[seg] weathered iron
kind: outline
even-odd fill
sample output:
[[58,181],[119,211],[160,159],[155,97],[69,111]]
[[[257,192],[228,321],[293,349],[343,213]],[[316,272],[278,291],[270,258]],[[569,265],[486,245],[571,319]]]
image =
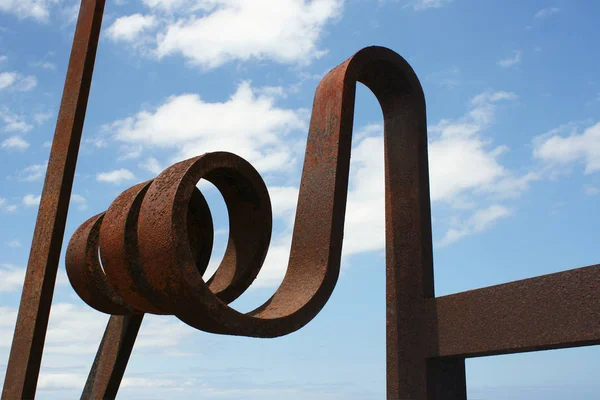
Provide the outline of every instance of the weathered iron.
[[[272,217],[269,195],[261,176],[249,163],[232,153],[209,153],[172,165],[152,180],[127,189],[102,213],[83,223],[74,234],[67,249],[66,266],[71,285],[88,305],[111,316],[81,398],[115,398],[144,314],[173,314],[190,326],[212,333],[270,338],[292,333],[310,322],[327,303],[339,275],[347,192],[356,83],[360,82],[370,88],[380,102],[384,118],[385,198],[386,220],[387,390],[388,400],[466,400],[465,358],[480,356],[600,344],[600,266],[593,266],[436,298],[434,288],[425,104],[424,94],[414,71],[400,55],[381,47],[367,47],[327,74],[317,87],[307,143],[288,268],[282,284],[264,305],[243,315],[227,305],[249,288],[260,270],[270,242]],[[34,397],[55,274],[65,219],[54,219],[51,257],[33,248],[23,297],[30,296],[32,281],[47,289],[33,308],[25,299],[22,303],[2,398]],[[85,80],[68,73],[60,116],[69,112],[67,97],[74,86],[87,98],[102,11],[103,2],[83,0],[70,65],[76,65],[81,56],[75,49],[87,42]],[[224,258],[212,279],[204,283],[202,278],[212,250],[213,226],[209,207],[196,185],[201,178],[212,182],[222,194],[229,212],[230,236]],[[80,95],[77,109],[80,123],[67,150],[61,153],[62,131],[57,128],[53,153],[68,154],[70,170],[50,162],[44,192],[47,198],[61,194],[66,213],[64,190],[70,191],[85,105]],[[36,234],[45,220],[48,206],[40,210]],[[62,186],[49,186],[57,176],[67,183]],[[42,263],[46,273],[32,277]],[[40,317],[29,321],[30,310],[34,310]],[[23,331],[28,342],[16,338]]]
[[83,128],[103,14],[105,0],[82,0],[55,131],[30,252],[14,336],[7,368],[2,394],[2,399],[32,399],[35,395],[39,371],[61,250],[81,136]]

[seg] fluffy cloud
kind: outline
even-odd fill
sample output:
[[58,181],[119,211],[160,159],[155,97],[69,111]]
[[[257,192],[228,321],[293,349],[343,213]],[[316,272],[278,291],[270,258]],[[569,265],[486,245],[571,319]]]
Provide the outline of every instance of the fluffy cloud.
[[585,167],[585,174],[590,174],[600,170],[600,122],[598,122],[581,130],[580,124],[574,123],[568,124],[557,128],[543,135],[536,137],[533,142],[534,146],[534,157],[542,161],[551,167],[560,167],[568,166],[575,163],[582,163]]
[[118,18],[107,30],[108,37],[116,41],[121,41],[132,42],[137,39],[146,30],[150,29],[156,25],[156,18],[151,15],[132,14],[132,15]]
[[[16,292],[21,290],[24,282],[26,269],[22,267],[20,267],[10,264],[0,264],[0,292]],[[56,283],[58,285],[63,285],[67,283],[68,279],[65,272],[63,270],[59,270]],[[6,345],[3,334],[7,332],[1,332],[1,328],[2,324],[0,322],[0,347]],[[20,242],[17,240],[13,240],[7,245],[14,247],[20,247]],[[5,316],[0,311],[0,321]],[[15,318],[16,320],[16,313]]]
[[18,76],[16,72],[3,72],[1,73],[0,74],[0,90],[2,90],[7,88],[13,85],[16,81]]
[[25,133],[33,129],[33,125],[26,122],[23,116],[12,113],[7,107],[2,107],[0,110],[0,119],[4,124],[3,129],[8,132],[16,132]]
[[[470,100],[468,112],[455,120],[445,119],[430,127],[429,162],[431,201],[435,203],[449,205],[454,214],[447,232],[438,244],[443,245],[486,229],[497,219],[510,216],[513,212],[510,208],[500,204],[488,204],[493,201],[518,195],[528,188],[529,184],[539,178],[535,172],[518,175],[503,166],[498,158],[508,149],[504,146],[492,147],[489,139],[482,134],[493,125],[499,102],[515,101],[518,97],[512,92],[483,92]],[[347,208],[344,241],[344,255],[384,249],[384,175],[382,126],[371,125],[356,134],[359,140],[352,153],[351,182]]]
[[24,196],[22,201],[25,206],[36,206],[40,205],[41,195],[36,195],[28,194]]
[[98,173],[96,177],[97,181],[111,183],[115,184],[119,184],[123,182],[135,180],[135,176],[132,172],[128,170],[123,168],[124,169],[120,169],[107,172]]
[[[284,142],[285,134],[293,130],[306,131],[306,112],[277,108],[273,92],[254,89],[245,81],[227,101],[220,103],[206,103],[198,95],[185,95],[170,97],[161,105],[149,111],[143,111],[107,126],[119,141],[131,144],[170,149],[175,153],[173,161],[212,151],[225,149],[246,158],[262,173],[269,171],[285,175],[292,155],[289,141]],[[495,122],[497,112],[502,103],[513,102],[518,98],[515,93],[502,91],[486,91],[472,98],[464,115],[456,119],[444,119],[429,127],[430,136],[429,153],[432,202],[447,204],[455,213],[440,244],[448,244],[459,239],[482,231],[493,225],[494,221],[512,215],[513,209],[497,201],[521,194],[539,176],[533,172],[518,175],[502,165],[499,157],[508,150],[506,146],[494,146],[484,134]],[[384,241],[383,128],[377,123],[365,127],[357,132],[352,154],[351,177],[345,227],[344,256],[383,249]],[[281,281],[287,265],[298,190],[295,186],[269,186],[275,217],[284,222],[284,229],[274,238],[263,268],[254,286],[273,286]],[[162,166],[152,157],[139,165],[155,173],[160,171]],[[214,271],[217,263],[211,263],[210,270]],[[288,169],[287,175],[295,171]]]
[[325,24],[341,14],[343,0],[281,0],[274,2],[235,0],[143,0],[149,11],[147,15],[135,14],[117,19],[108,29],[109,37],[116,41],[132,42],[143,33],[147,31],[152,52],[160,59],[167,56],[180,55],[186,58],[190,63],[210,70],[231,61],[240,61],[268,59],[287,64],[307,63],[323,54],[325,50],[319,49],[318,43]]
[[114,132],[117,140],[130,144],[173,149],[177,152],[173,160],[179,160],[199,155],[205,152],[227,150],[235,153],[245,158],[261,171],[269,171],[286,167],[293,157],[289,144],[282,141],[285,135],[294,130],[304,130],[306,126],[306,114],[301,110],[282,109],[276,106],[274,97],[264,94],[257,94],[248,82],[242,82],[235,93],[225,102],[210,103],[203,101],[197,94],[185,94],[168,98],[164,103],[153,110],[139,112],[133,116],[115,122],[105,128]]
[[30,18],[42,22],[48,21],[51,6],[59,2],[59,0],[0,0],[0,11],[16,15],[20,19]]
[[4,140],[0,146],[3,148],[11,150],[25,150],[30,146],[28,142],[18,136],[13,136]]
[[20,268],[10,264],[0,264],[0,292],[11,292],[21,288],[25,277],[25,268]]

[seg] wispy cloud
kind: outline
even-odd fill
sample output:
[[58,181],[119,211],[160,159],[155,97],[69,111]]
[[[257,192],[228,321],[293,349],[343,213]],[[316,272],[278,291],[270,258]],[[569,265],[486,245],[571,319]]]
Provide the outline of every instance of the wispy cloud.
[[7,200],[4,198],[0,198],[0,211],[2,211],[8,213],[12,213],[16,211],[18,207],[17,205],[13,204],[8,204]]
[[0,264],[0,292],[10,292],[18,290],[22,287],[25,276],[25,269],[15,266],[11,264]]
[[135,176],[132,172],[127,169],[122,168],[124,169],[120,169],[107,172],[98,173],[96,177],[97,181],[110,183],[117,184],[123,183],[123,182],[135,180]]
[[455,242],[467,236],[482,232],[494,224],[497,220],[511,216],[514,212],[510,209],[501,205],[492,205],[486,208],[477,210],[472,216],[465,221],[459,224],[459,226],[449,229],[442,239],[437,243],[441,246],[445,246]]
[[521,54],[522,54],[521,50],[514,50],[513,55],[502,59],[498,61],[498,65],[504,68],[509,68],[518,64],[521,62]]
[[81,195],[77,194],[72,194],[71,198],[71,202],[76,205],[77,209],[81,211],[85,211],[88,208],[87,199]]
[[2,142],[0,146],[5,149],[14,150],[18,150],[22,151],[27,149],[31,145],[26,141],[18,136],[13,136],[8,138],[3,141]]
[[415,0],[411,3],[414,10],[419,11],[424,11],[424,10],[440,8],[451,3],[454,0]]
[[37,86],[37,78],[31,75],[25,76],[17,72],[2,72],[0,75],[0,90],[9,90],[25,92],[31,90]]
[[22,247],[22,246],[21,242],[17,239],[15,239],[8,242],[7,241],[7,246],[13,248],[17,248]]
[[32,182],[40,180],[44,177],[47,167],[47,163],[43,163],[39,164],[33,164],[28,166],[22,170],[17,173],[17,179],[21,181]]
[[34,128],[33,124],[28,123],[22,115],[15,114],[10,111],[6,106],[0,108],[0,121],[4,122],[3,130],[7,132],[15,132],[24,133],[28,132]]
[[554,7],[547,7],[549,8],[545,8],[541,9],[534,14],[534,18],[539,19],[541,19],[549,17],[560,12],[561,10],[560,8]]

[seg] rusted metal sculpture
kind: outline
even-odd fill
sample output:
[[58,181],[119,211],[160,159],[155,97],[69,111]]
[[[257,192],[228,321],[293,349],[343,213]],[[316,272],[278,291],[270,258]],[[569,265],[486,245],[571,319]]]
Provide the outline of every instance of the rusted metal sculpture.
[[[266,304],[245,315],[227,306],[250,286],[260,269],[270,241],[272,216],[267,187],[252,166],[234,154],[222,152],[209,153],[175,164],[150,181],[136,185],[122,193],[105,212],[85,221],[73,235],[67,251],[67,272],[74,289],[88,305],[111,316],[81,398],[90,399],[115,398],[144,314],[173,314],[192,327],[214,333],[268,338],[288,334],[304,326],[323,308],[334,288],[339,274],[348,181],[356,82],[369,86],[379,101],[384,114],[385,168],[387,340],[387,399],[392,400],[466,400],[465,358],[490,355],[600,344],[600,266],[593,266],[442,297],[434,296],[433,264],[424,95],[415,73],[402,57],[383,47],[367,47],[327,74],[317,88],[310,125],[288,270],[280,287]],[[2,399],[33,398],[35,391],[69,199],[90,84],[104,1],[83,0],[39,213]],[[222,193],[229,211],[230,235],[225,257],[213,278],[206,282],[201,279],[212,249],[213,229],[210,211],[196,184],[202,178],[212,181]]]

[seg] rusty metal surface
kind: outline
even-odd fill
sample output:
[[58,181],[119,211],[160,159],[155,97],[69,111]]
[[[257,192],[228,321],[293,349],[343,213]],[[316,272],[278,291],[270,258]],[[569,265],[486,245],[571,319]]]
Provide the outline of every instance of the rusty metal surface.
[[108,400],[116,397],[123,375],[143,318],[143,314],[139,315],[127,316],[115,315],[111,316],[90,372],[81,397],[82,400],[99,399]]
[[436,348],[432,348],[429,356],[458,356],[467,357],[484,356],[600,344],[600,266],[596,265],[479,289],[437,298],[429,304],[432,306],[430,319],[437,322],[436,330],[439,340]]
[[83,0],[78,19],[61,103],[38,213],[16,325],[2,393],[2,399],[31,399],[35,395],[45,337],[63,238],[79,146],[84,122],[105,0]]
[[[378,98],[384,114],[386,207],[388,387],[388,398],[424,398],[427,388],[427,374],[434,382],[442,369],[441,363],[428,363],[426,357],[428,324],[425,299],[434,298],[425,105],[422,89],[414,72],[402,57],[385,48],[371,47],[362,50],[328,74],[317,88],[310,126],[288,267],[282,285],[264,305],[247,314],[240,313],[226,305],[247,289],[259,272],[269,244],[272,220],[269,196],[261,177],[250,164],[230,153],[209,153],[172,165],[150,182],[138,185],[124,192],[102,217],[99,239],[105,275],[97,262],[98,240],[90,240],[89,226],[98,226],[99,216],[84,223],[70,241],[66,266],[74,287],[85,301],[100,311],[107,311],[107,300],[124,315],[123,305],[136,307],[128,312],[171,313],[193,327],[215,333],[261,337],[281,336],[299,329],[316,316],[332,294],[339,272],[349,172],[355,89],[358,81],[364,83]],[[230,237],[225,256],[214,277],[206,283],[202,279],[203,266],[197,259],[207,260],[211,253],[208,246],[199,251],[190,244],[190,231],[196,226],[207,226],[209,211],[198,212],[207,205],[193,209],[191,199],[198,181],[203,178],[213,183],[222,193],[229,211]],[[444,364],[444,370],[452,369],[455,376],[464,376],[464,363]],[[87,271],[87,285],[81,285],[76,271]],[[96,301],[92,299],[96,291],[103,291]],[[111,207],[120,211],[109,218]],[[86,261],[85,254],[96,260]]]

